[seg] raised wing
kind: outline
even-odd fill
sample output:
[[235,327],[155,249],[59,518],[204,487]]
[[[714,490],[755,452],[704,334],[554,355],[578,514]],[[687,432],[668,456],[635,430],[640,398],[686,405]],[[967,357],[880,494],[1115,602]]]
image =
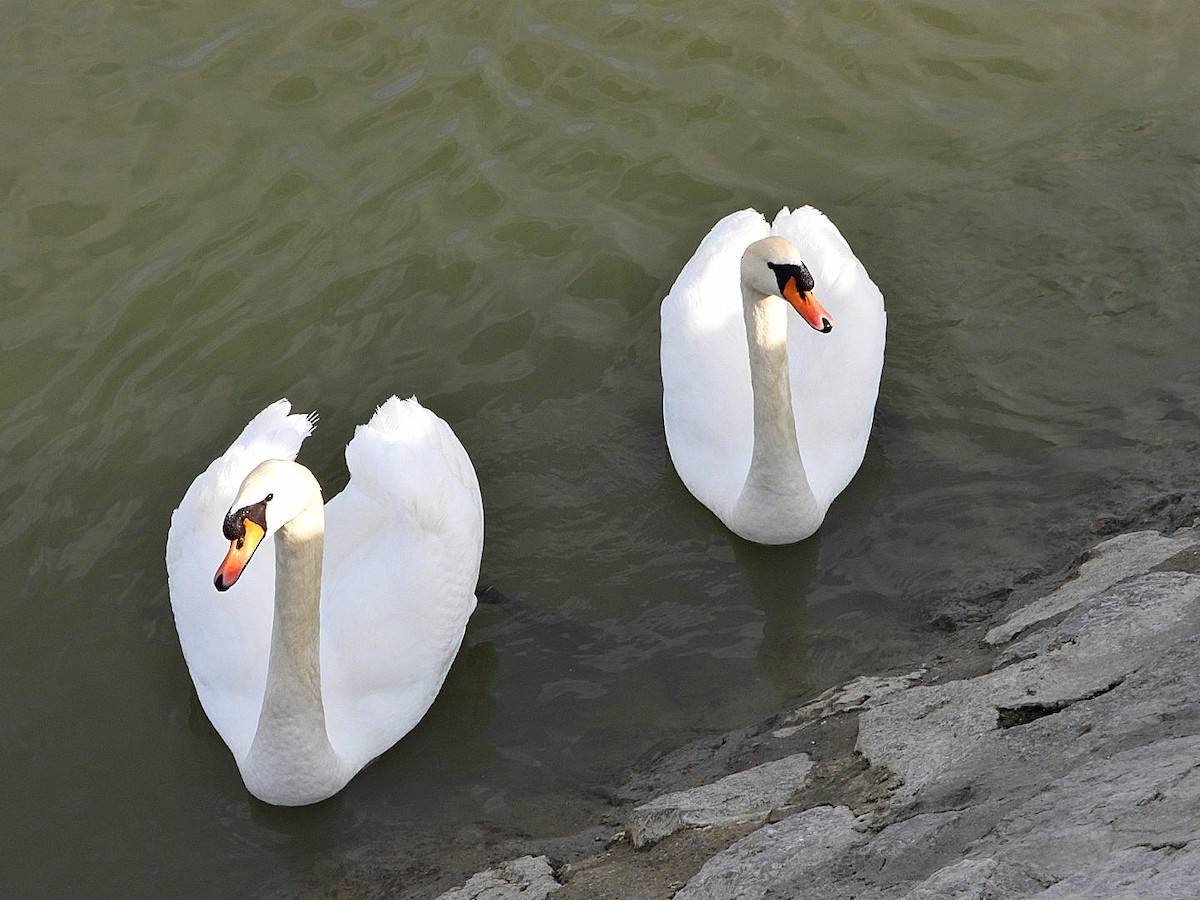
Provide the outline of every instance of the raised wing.
[[788,345],[791,385],[798,442],[809,483],[818,501],[825,507],[845,488],[862,462],[873,418],[883,360],[886,320],[883,296],[834,224],[823,214],[810,206],[791,211],[785,206],[776,216],[770,231],[786,238],[798,248],[815,281],[814,293],[834,317],[834,329],[828,334],[817,333],[795,317],[789,317]]
[[719,516],[726,516],[741,490],[749,468],[753,445],[753,410],[746,334],[740,287],[740,261],[747,245],[770,234],[767,223],[759,213],[749,208],[724,217],[713,227],[681,272],[661,306],[661,365],[664,394],[664,422],[668,447],[677,472],[692,493]]
[[311,433],[316,417],[290,413],[291,405],[285,398],[272,404],[250,421],[230,447],[193,481],[172,517],[165,553],[171,603],[185,659],[205,711],[238,760],[246,754],[255,731],[265,686],[274,592],[274,541],[262,544],[253,563],[230,590],[221,594],[213,587],[213,576],[229,545],[222,533],[223,518],[247,474],[265,459],[294,459],[304,439]]
[[341,756],[361,766],[396,742],[418,722],[435,699],[462,641],[467,621],[474,608],[483,537],[483,513],[478,483],[469,457],[449,426],[414,400],[392,398],[380,407],[368,424],[358,428],[346,451],[351,481],[326,507],[325,577],[322,598],[322,673],[329,737]]

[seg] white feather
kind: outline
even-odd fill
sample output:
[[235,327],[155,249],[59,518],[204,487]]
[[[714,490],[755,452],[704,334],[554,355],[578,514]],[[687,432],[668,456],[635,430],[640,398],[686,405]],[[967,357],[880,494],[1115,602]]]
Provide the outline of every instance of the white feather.
[[[468,619],[474,608],[483,537],[483,510],[478,484],[469,457],[447,424],[416,401],[390,398],[366,424],[358,427],[345,452],[351,477],[345,489],[326,504],[320,623],[321,687],[329,741],[351,776],[414,727],[432,703],[461,644]],[[216,592],[212,578],[228,546],[221,525],[247,474],[265,459],[294,459],[314,421],[289,413],[290,405],[282,399],[259,414],[221,457],[193,482],[173,517],[166,549],[170,594],[183,651],[204,709],[240,764],[251,748],[263,703],[274,609],[274,540],[265,540],[235,585],[225,593]]]
[[787,339],[789,374],[797,440],[813,496],[824,510],[845,487],[861,465],[872,421],[882,366],[886,321],[882,295],[835,226],[823,214],[809,206],[792,211],[784,207],[770,226],[758,212],[748,208],[725,217],[713,227],[681,272],[661,306],[661,364],[664,393],[664,423],[669,450],[677,472],[691,492],[727,524],[745,483],[754,447],[754,408],[740,278],[740,260],[749,244],[776,233],[794,244],[815,280],[815,292],[836,323],[829,334],[818,333],[790,314]]

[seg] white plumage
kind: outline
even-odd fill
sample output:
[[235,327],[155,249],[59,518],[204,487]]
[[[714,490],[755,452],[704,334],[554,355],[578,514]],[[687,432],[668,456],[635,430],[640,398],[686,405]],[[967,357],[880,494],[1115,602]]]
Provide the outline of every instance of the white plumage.
[[834,318],[830,333],[815,331],[789,309],[786,319],[786,357],[796,440],[816,511],[805,517],[808,525],[742,534],[765,543],[783,543],[801,539],[816,529],[833,499],[845,488],[861,464],[872,421],[882,366],[886,323],[882,296],[835,226],[822,213],[808,206],[793,212],[783,208],[770,226],[756,210],[748,209],[728,215],[713,227],[681,272],[661,307],[661,364],[664,392],[664,421],[669,450],[677,471],[689,490],[731,528],[740,533],[735,509],[746,485],[755,444],[755,399],[751,386],[751,361],[740,265],[749,245],[775,234],[793,244],[816,284],[813,291]]
[[[285,669],[283,653],[272,647],[272,626],[282,627],[276,606],[275,533],[288,524],[275,518],[276,510],[297,521],[303,503],[321,505],[314,480],[309,500],[288,495],[305,491],[303,480],[288,475],[301,467],[291,462],[260,465],[269,460],[292,461],[316,419],[291,413],[287,400],[277,401],[253,419],[227,451],[193,482],[173,516],[166,548],[171,601],[184,654],[203,707],[234,755],[250,789],[267,802],[296,805],[327,797],[415,726],[432,703],[459,648],[474,601],[483,539],[483,514],[478,482],[467,454],[447,424],[414,400],[390,398],[366,424],[358,427],[345,452],[351,480],[326,506],[318,623],[292,612],[292,629],[318,643],[320,695],[312,745],[322,747],[321,716],[333,755],[305,751],[309,737],[288,741],[283,751],[266,752],[254,742],[272,715],[264,708],[269,666]],[[222,594],[213,587],[213,574],[231,544],[222,534],[222,522],[235,505],[263,500],[270,493],[265,505],[268,533],[234,585]],[[279,678],[280,692],[292,691],[287,678]]]

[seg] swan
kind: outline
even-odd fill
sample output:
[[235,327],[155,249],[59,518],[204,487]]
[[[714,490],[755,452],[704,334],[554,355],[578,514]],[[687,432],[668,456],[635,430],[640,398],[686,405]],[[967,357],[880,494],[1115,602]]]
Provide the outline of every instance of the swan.
[[[861,464],[873,417],[883,362],[886,321],[883,297],[833,223],[813,207],[782,208],[771,225],[753,208],[729,214],[715,225],[686,264],[661,305],[661,365],[664,424],[669,453],[678,474],[690,492],[739,537],[763,544],[787,544],[808,538],[819,528],[832,501],[847,485]],[[809,327],[789,327],[789,303]]]
[[166,548],[169,593],[182,650],[203,708],[234,756],[248,791],[267,803],[286,806],[308,805],[334,795],[362,768],[412,729],[432,704],[459,649],[474,603],[484,535],[482,501],[473,465],[449,425],[415,401],[391,397],[356,432],[344,451],[351,480],[327,505],[313,473],[293,460],[317,418],[293,413],[287,399],[275,402],[252,419],[228,450],[193,481],[172,517]]

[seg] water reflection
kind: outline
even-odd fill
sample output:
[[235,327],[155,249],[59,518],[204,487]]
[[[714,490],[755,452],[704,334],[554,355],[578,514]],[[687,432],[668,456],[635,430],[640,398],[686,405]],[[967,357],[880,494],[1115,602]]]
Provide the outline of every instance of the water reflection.
[[809,670],[808,647],[811,640],[808,607],[808,595],[819,557],[819,538],[791,546],[769,547],[750,543],[731,535],[730,540],[735,559],[743,570],[758,607],[763,612],[762,640],[757,652],[757,659],[763,671],[782,696],[799,696],[811,690],[812,682]]

